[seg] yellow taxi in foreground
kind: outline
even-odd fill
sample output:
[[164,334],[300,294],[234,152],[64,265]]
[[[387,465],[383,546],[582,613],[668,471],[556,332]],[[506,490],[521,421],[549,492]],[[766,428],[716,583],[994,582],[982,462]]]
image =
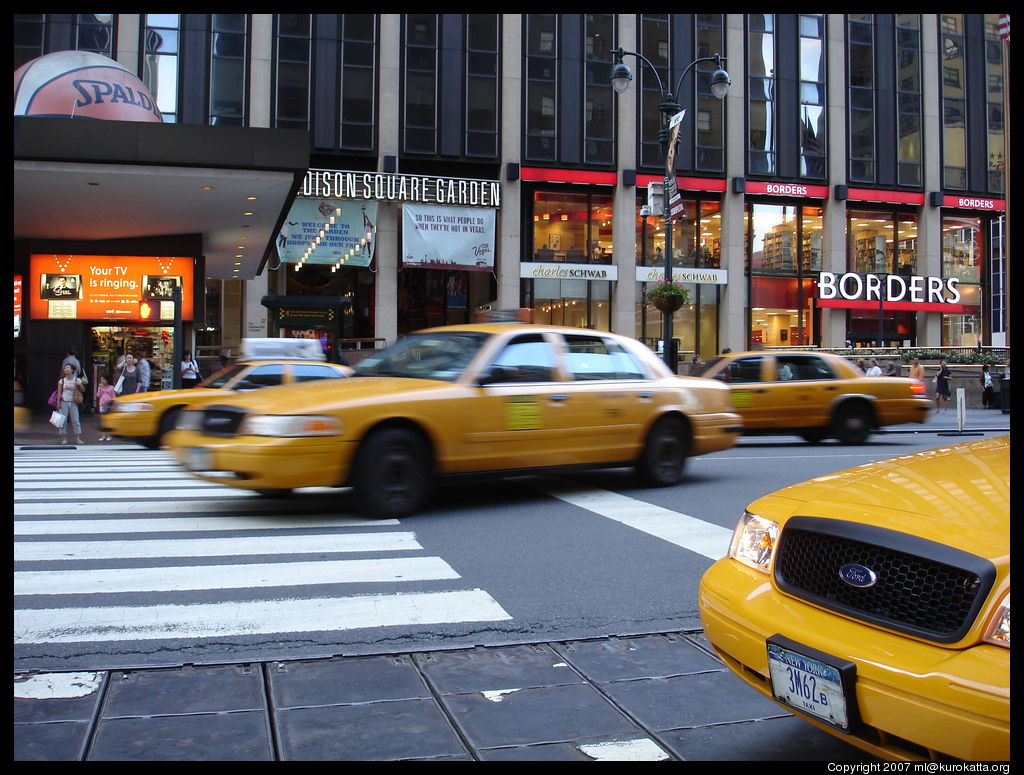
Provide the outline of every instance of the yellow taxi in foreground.
[[951,757],[964,760],[1004,760],[1009,758],[1010,682],[1010,436],[1000,436],[870,463],[779,490],[750,504],[737,526],[727,556],[707,570],[699,586],[699,605],[706,637],[727,666],[747,684],[813,725],[882,758],[906,760]]
[[149,449],[158,449],[168,431],[172,429],[178,412],[187,404],[200,405],[223,401],[238,392],[285,384],[304,383],[314,380],[343,378],[352,374],[351,367],[325,362],[318,339],[243,339],[240,361],[212,375],[194,388],[146,392],[119,396],[113,401],[109,412],[99,415],[100,432],[136,442]]
[[700,376],[721,380],[732,388],[734,406],[743,419],[745,433],[753,435],[793,433],[812,443],[834,436],[846,444],[860,444],[865,442],[873,429],[888,425],[925,422],[934,404],[927,396],[924,382],[901,377],[868,377],[844,357],[824,352],[794,352],[752,351],[719,356],[708,361]]
[[422,504],[436,476],[546,469],[554,467],[633,465],[652,485],[670,485],[681,481],[687,457],[730,448],[741,430],[739,417],[731,411],[730,390],[713,380],[675,377],[649,349],[633,339],[593,330],[510,323],[491,323],[430,329],[412,334],[360,362],[352,379],[266,390],[217,402],[217,406],[184,411],[168,440],[178,460],[196,476],[241,488],[271,493],[308,486],[353,486],[360,511],[374,515],[408,515]]

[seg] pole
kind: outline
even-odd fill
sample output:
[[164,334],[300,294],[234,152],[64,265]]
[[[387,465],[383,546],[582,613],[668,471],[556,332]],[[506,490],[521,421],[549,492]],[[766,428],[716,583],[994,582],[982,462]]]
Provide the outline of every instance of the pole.
[[183,353],[182,339],[183,335],[182,318],[182,289],[180,285],[176,285],[173,289],[172,294],[174,309],[174,317],[172,347],[172,389],[181,389],[181,365]]

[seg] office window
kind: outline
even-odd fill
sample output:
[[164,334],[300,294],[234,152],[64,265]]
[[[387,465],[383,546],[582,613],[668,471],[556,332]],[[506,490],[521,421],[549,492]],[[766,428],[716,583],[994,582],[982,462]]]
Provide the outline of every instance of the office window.
[[777,145],[775,109],[775,49],[774,18],[773,14],[749,14],[748,22],[748,172],[755,174],[775,174]]
[[657,70],[657,76],[647,67],[637,62],[628,63],[634,72],[634,81],[638,88],[639,129],[640,165],[644,167],[657,167],[664,169],[665,160],[659,137],[663,121],[660,105],[662,100],[658,77],[663,85],[669,81],[669,34],[670,27],[668,14],[642,14],[640,26],[639,50]]
[[14,14],[12,31],[14,54],[13,66],[15,70],[24,64],[47,53],[44,49],[45,29],[45,14]]
[[801,14],[799,18],[799,62],[800,92],[799,96],[800,114],[800,175],[807,178],[824,179],[827,175],[826,165],[827,131],[826,113],[825,16],[821,14]]
[[406,14],[405,19],[405,33],[403,54],[404,64],[403,82],[404,90],[403,113],[403,151],[432,154],[437,152],[438,109],[438,16],[434,14]]
[[896,14],[896,95],[898,128],[897,144],[898,184],[919,186],[923,184],[921,55],[920,18],[919,14]]
[[584,160],[589,163],[614,165],[613,136],[614,119],[613,100],[614,91],[608,79],[612,64],[611,50],[614,42],[615,18],[613,14],[585,14],[584,19]]
[[179,60],[180,14],[144,14],[142,61],[142,79],[156,99],[158,108],[162,113],[165,122],[173,123],[178,120]]
[[[725,169],[725,101],[714,97],[710,90],[710,76],[715,69],[702,64],[694,76],[697,86],[693,121],[695,145],[694,168],[699,171],[723,173]],[[723,31],[723,14],[696,14],[695,57],[703,57],[726,54]]]
[[849,175],[851,181],[875,183],[877,178],[876,160],[875,105],[874,23],[872,14],[847,14],[848,109]]
[[988,190],[993,193],[1001,194],[1005,192],[1005,149],[1006,140],[1004,129],[1005,94],[1004,89],[1004,45],[999,35],[998,27],[1000,14],[985,14],[985,47],[987,160]]
[[465,152],[467,156],[492,158],[498,156],[499,110],[498,62],[499,58],[500,19],[499,14],[466,14],[466,77]]
[[244,126],[246,122],[248,56],[248,44],[247,40],[248,16],[244,14],[210,14],[211,57],[210,70],[209,108],[210,124],[220,125]]
[[375,146],[374,130],[376,111],[376,83],[374,74],[376,62],[377,31],[374,14],[343,14],[341,21],[342,28],[341,117],[341,144],[343,148],[373,150]]
[[557,110],[556,87],[558,69],[557,18],[555,14],[525,14],[526,65],[525,158],[532,160],[552,161],[556,158],[557,142]]
[[275,106],[274,127],[279,128],[308,129],[310,117],[311,39],[311,14],[280,14],[276,16],[277,22],[275,41]]
[[115,53],[113,49],[114,37],[114,14],[76,14],[76,50],[94,52],[114,59]]
[[942,136],[943,158],[943,184],[946,188],[963,190],[967,188],[967,117],[966,76],[964,54],[964,19],[962,14],[940,14],[941,41],[940,52],[942,72],[942,101],[943,123]]

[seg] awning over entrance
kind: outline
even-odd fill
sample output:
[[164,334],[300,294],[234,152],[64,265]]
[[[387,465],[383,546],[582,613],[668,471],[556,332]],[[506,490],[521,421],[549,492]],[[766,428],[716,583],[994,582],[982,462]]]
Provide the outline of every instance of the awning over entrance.
[[14,239],[98,240],[190,234],[201,234],[207,277],[251,279],[262,271],[297,190],[301,185],[309,163],[309,139],[306,131],[236,127],[14,116]]

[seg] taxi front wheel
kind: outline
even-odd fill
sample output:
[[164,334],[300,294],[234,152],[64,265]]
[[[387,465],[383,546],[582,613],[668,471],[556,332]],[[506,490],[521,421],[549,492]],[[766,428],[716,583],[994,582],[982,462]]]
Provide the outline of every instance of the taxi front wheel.
[[645,483],[655,486],[667,486],[676,484],[683,479],[686,463],[690,450],[690,437],[689,430],[681,419],[674,417],[665,417],[656,422],[648,435],[641,455],[636,467],[640,477]]
[[405,429],[391,428],[375,432],[364,441],[359,450],[352,477],[355,497],[359,510],[367,515],[401,517],[415,513],[430,492],[432,469],[428,445],[418,434]]
[[835,436],[844,444],[855,445],[863,444],[871,434],[872,426],[872,416],[868,408],[859,404],[852,404],[840,408],[835,416],[834,427]]

